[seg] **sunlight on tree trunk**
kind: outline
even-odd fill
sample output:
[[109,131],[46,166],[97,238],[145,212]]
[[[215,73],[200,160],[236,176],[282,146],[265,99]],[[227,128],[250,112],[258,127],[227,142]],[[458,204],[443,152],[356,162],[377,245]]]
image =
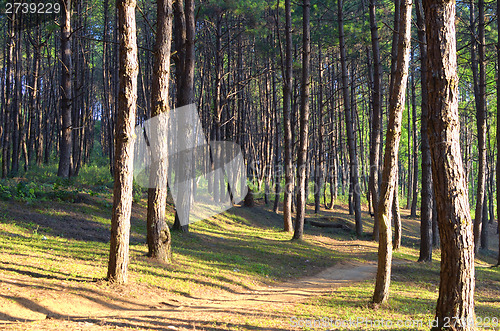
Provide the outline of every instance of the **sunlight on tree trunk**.
[[130,222],[132,202],[133,176],[134,129],[136,113],[138,64],[135,14],[136,0],[118,0],[117,3],[120,40],[119,73],[119,92],[115,142],[115,178],[113,196],[113,206],[111,224],[111,230],[110,251],[107,278],[111,281],[119,283],[126,283],[128,279]]
[[416,10],[420,53],[421,79],[421,142],[422,164],[422,175],[421,179],[422,183],[421,200],[420,253],[418,262],[430,262],[432,258],[432,214],[433,206],[431,157],[428,134],[428,105],[427,76],[427,44],[425,30],[424,14],[422,4],[422,0],[416,0]]
[[401,0],[400,7],[399,32],[403,32],[399,35],[398,46],[398,53],[395,72],[393,89],[390,94],[389,115],[389,119],[386,137],[386,143],[379,204],[377,210],[376,217],[380,225],[380,232],[378,258],[378,265],[374,295],[373,296],[373,303],[378,304],[384,303],[388,300],[391,271],[392,255],[391,210],[395,193],[397,194],[396,182],[397,171],[393,171],[398,165],[398,152],[401,133],[402,121],[402,114],[405,103],[405,98],[408,75],[411,28],[411,12],[412,4],[410,0]]
[[298,156],[297,165],[298,169],[297,210],[295,224],[295,229],[293,237],[294,240],[302,240],[307,198],[306,191],[307,193],[307,153],[308,145],[309,119],[310,109],[309,111],[310,67],[311,48],[310,43],[310,0],[303,0],[303,52],[302,75],[301,101],[300,110],[300,134]]
[[[434,330],[441,330],[448,321],[450,330],[475,330],[471,323],[474,319],[474,245],[467,187],[460,149],[460,129],[458,107],[458,85],[455,30],[455,1],[451,0],[439,2],[424,0],[424,4],[428,49],[427,64],[429,72],[427,79],[429,102],[429,136],[432,159],[433,183],[437,208],[441,246],[441,266],[439,296],[436,309],[438,325]],[[464,325],[459,321],[469,321]]]
[[292,28],[291,7],[290,0],[285,0],[285,58],[284,71],[283,94],[283,109],[284,131],[284,149],[285,171],[285,182],[283,207],[284,231],[288,232],[292,232],[292,208],[293,192],[292,188],[293,184],[293,161],[292,157],[293,147],[292,135],[291,116],[291,99],[293,78],[292,65]]
[[[479,21],[478,28],[479,34],[477,37],[475,31],[476,21],[474,9],[474,1],[470,1],[471,47],[471,58],[474,86],[474,96],[476,108],[478,153],[478,165],[476,201],[474,225],[473,229],[474,235],[474,243],[475,253],[477,253],[480,247],[480,242],[482,226],[483,205],[484,201],[485,193],[486,176],[485,172],[486,168],[486,146],[485,142],[486,138],[485,90],[484,46],[484,1],[479,0]],[[479,52],[479,61],[476,55],[476,48]]]
[[363,230],[361,214],[361,208],[358,164],[356,144],[351,105],[351,98],[349,97],[348,84],[348,74],[347,61],[344,31],[343,10],[343,0],[337,0],[338,9],[339,39],[340,54],[342,77],[342,87],[346,129],[347,135],[349,158],[350,181],[349,188],[349,205],[350,215],[352,209],[354,209],[356,234],[359,239],[363,234]]
[[[372,127],[370,151],[370,170],[369,187],[371,199],[373,207],[373,214],[377,214],[379,190],[378,179],[379,170],[381,137],[380,133],[381,103],[381,74],[382,70],[380,56],[380,50],[378,28],[376,21],[376,0],[370,0],[369,12],[370,16],[370,24],[373,59],[374,74],[373,89],[373,114],[371,123]],[[374,222],[373,237],[374,240],[378,240],[379,234],[379,225],[375,218]]]
[[[152,165],[150,177],[156,181],[151,183],[148,192],[147,229],[148,256],[163,262],[170,262],[171,258],[171,237],[169,229],[165,219],[167,198],[167,187],[165,186],[167,175],[167,160],[162,159]],[[169,88],[170,62],[172,27],[172,0],[157,0],[157,18],[156,39],[154,53],[154,58],[151,95],[152,101],[151,117],[157,116],[169,110]],[[152,150],[156,150],[163,147],[159,146],[152,146]],[[164,141],[161,139],[154,139],[153,142]],[[162,131],[157,134],[164,134]]]
[[71,113],[72,91],[71,74],[72,76],[72,65],[71,60],[72,56],[71,51],[71,0],[62,1],[63,24],[61,24],[61,62],[62,66],[61,73],[61,100],[62,132],[60,147],[60,157],[58,171],[58,176],[66,178],[69,178],[71,174],[72,162],[72,122]]

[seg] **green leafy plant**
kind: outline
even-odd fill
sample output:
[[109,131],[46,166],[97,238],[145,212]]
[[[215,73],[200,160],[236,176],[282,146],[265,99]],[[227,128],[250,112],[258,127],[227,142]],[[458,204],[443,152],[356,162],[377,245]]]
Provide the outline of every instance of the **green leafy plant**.
[[12,199],[13,196],[11,191],[9,187],[0,183],[0,199],[6,201]]

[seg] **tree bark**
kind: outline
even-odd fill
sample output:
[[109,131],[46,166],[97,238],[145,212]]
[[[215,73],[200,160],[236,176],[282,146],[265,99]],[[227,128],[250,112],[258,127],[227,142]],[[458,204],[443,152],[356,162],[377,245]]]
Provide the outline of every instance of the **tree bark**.
[[[174,3],[175,13],[176,34],[175,38],[177,55],[176,58],[176,84],[177,90],[176,103],[177,107],[185,106],[194,102],[194,52],[195,30],[194,0],[179,0]],[[184,209],[183,214],[188,217],[192,199],[193,190],[192,181],[188,181],[181,184],[179,191],[179,197],[176,206],[175,220],[172,229],[178,231],[189,232],[189,224],[181,224],[177,210],[180,208]],[[192,155],[181,154],[179,162],[186,166],[180,167],[181,174],[179,174],[180,178],[191,178],[192,168]],[[179,139],[192,139],[192,136],[180,136]],[[189,118],[183,127],[191,126]],[[187,146],[191,145],[186,140],[180,144]]]
[[[433,183],[437,208],[441,246],[441,266],[439,296],[436,309],[438,325],[434,330],[441,330],[448,320],[450,330],[475,330],[470,321],[474,321],[474,245],[467,187],[460,149],[460,135],[458,105],[458,85],[455,32],[455,0],[437,2],[430,0],[423,0],[425,14],[427,43],[428,47],[427,65],[430,73],[427,77],[427,82],[429,101],[429,136],[432,159]],[[464,320],[469,323],[460,324]]]
[[[380,153],[379,155],[381,140],[380,129],[381,105],[381,72],[382,72],[380,56],[380,50],[378,28],[376,21],[376,0],[370,0],[369,12],[370,18],[371,39],[373,56],[373,92],[372,96],[373,104],[372,119],[371,124],[370,169],[369,187],[374,216],[377,212],[379,193],[378,177],[379,171]],[[374,220],[373,237],[374,240],[378,240],[379,234],[379,225],[376,219]]]
[[489,236],[488,229],[488,209],[487,200],[487,196],[485,193],[483,202],[482,219],[482,223],[481,240],[480,249],[483,250],[487,251],[489,247],[489,239],[488,234]]
[[311,52],[310,29],[310,0],[303,0],[303,48],[302,71],[301,97],[300,114],[300,131],[298,155],[297,165],[298,169],[297,206],[295,225],[295,229],[293,237],[294,240],[302,240],[307,198],[306,193],[307,180],[306,176],[307,166],[308,135],[309,131],[309,116],[310,112],[309,108],[310,78],[310,60]]
[[4,135],[2,150],[2,178],[5,178],[9,174],[10,166],[9,167],[10,153],[11,122],[12,114],[12,93],[11,89],[13,60],[15,40],[15,21],[16,19],[14,13],[8,18],[7,55],[5,86],[5,106],[4,124],[5,126],[3,135]]
[[355,217],[356,234],[360,238],[363,234],[363,230],[361,214],[361,206],[359,180],[358,164],[355,140],[355,135],[353,121],[351,111],[351,104],[348,89],[348,76],[346,52],[345,47],[343,19],[343,4],[342,0],[337,0],[338,8],[339,38],[341,59],[342,77],[342,84],[344,107],[346,122],[348,145],[350,164],[350,193],[353,200],[353,206]]
[[21,74],[22,66],[21,41],[21,24],[22,15],[15,15],[14,26],[14,56],[13,60],[14,76],[14,88],[12,97],[11,112],[12,129],[11,133],[12,135],[12,154],[10,175],[15,178],[18,174],[19,170],[20,148],[21,146],[23,118],[22,117],[22,96],[21,92],[22,88]]
[[[150,179],[154,181],[148,190],[147,229],[148,256],[163,262],[170,262],[171,258],[171,235],[165,219],[167,196],[167,189],[166,185],[168,164],[166,159],[162,159],[153,165],[150,175]],[[157,14],[156,35],[152,81],[151,99],[151,117],[157,116],[169,110],[169,90],[170,68],[170,61],[172,30],[172,0],[157,0]],[[157,148],[164,148],[164,146],[152,146],[152,152]],[[163,141],[160,139],[155,139],[155,141]],[[157,134],[164,134],[162,131]]]
[[291,113],[291,99],[293,79],[292,64],[292,28],[291,7],[290,0],[285,0],[285,57],[283,91],[283,109],[284,131],[284,143],[285,177],[284,200],[283,207],[284,231],[288,232],[292,232],[292,212],[293,190],[293,162],[292,158],[293,146],[292,136]]
[[401,247],[402,232],[402,228],[401,217],[399,211],[399,180],[398,178],[399,174],[399,170],[397,165],[396,167],[396,177],[394,187],[394,198],[392,206],[392,217],[394,225],[394,233],[393,250],[397,250]]
[[427,81],[427,42],[425,32],[424,14],[422,4],[422,0],[416,0],[416,10],[420,53],[421,83],[421,142],[422,164],[422,185],[421,200],[420,249],[419,262],[428,262],[432,261],[432,212],[433,206],[431,157],[430,150],[428,132],[428,93],[426,81]]
[[281,189],[281,171],[280,167],[281,159],[280,141],[281,129],[281,116],[279,116],[278,107],[278,103],[276,85],[277,85],[276,72],[278,70],[273,70],[272,74],[272,106],[274,117],[274,169],[273,173],[274,181],[274,187],[275,185],[274,193],[273,212],[278,214],[279,208],[280,197]]
[[[470,6],[471,52],[471,58],[472,70],[474,81],[474,98],[476,105],[477,142],[478,154],[478,168],[476,192],[476,211],[474,221],[474,253],[478,252],[481,239],[482,217],[484,195],[486,180],[485,169],[486,171],[486,131],[485,108],[485,82],[484,59],[484,1],[479,0],[479,22],[478,27],[479,33],[478,40],[476,40],[474,10],[474,1],[471,0]],[[476,56],[476,47],[479,51],[479,61]],[[479,64],[479,76],[477,70]]]
[[384,303],[388,300],[392,258],[392,250],[391,215],[390,215],[394,197],[397,192],[396,182],[397,171],[393,171],[398,165],[398,152],[401,133],[402,119],[402,114],[405,103],[406,88],[408,77],[408,72],[411,29],[411,9],[412,5],[411,0],[401,0],[400,9],[398,51],[393,89],[390,94],[389,115],[388,127],[386,137],[386,142],[380,199],[376,216],[380,225],[380,235],[378,257],[378,265],[375,289],[373,297],[373,303],[378,304]]
[[318,142],[314,173],[315,175],[315,189],[314,193],[315,199],[315,208],[314,210],[317,214],[320,210],[320,205],[321,189],[323,185],[323,169],[324,159],[323,136],[323,72],[322,45],[320,39],[318,47],[318,62],[319,66],[318,79],[318,90],[319,88],[318,97],[318,110],[317,114],[318,118],[317,125]]
[[[31,107],[30,114],[32,115],[31,136],[31,140],[34,145],[36,158],[36,165],[41,166],[43,155],[43,140],[42,129],[43,113],[40,107],[40,74],[41,54],[40,31],[38,25],[35,29],[35,35],[34,39],[29,38],[34,48],[33,61],[33,69],[31,99]],[[37,17],[37,23],[39,23],[38,15]]]
[[[478,40],[477,45],[474,30],[474,26],[471,26],[473,39],[471,48],[473,69],[477,70],[477,64],[479,64],[479,85],[478,94],[475,93],[477,126],[478,150],[478,172],[477,185],[476,204],[474,224],[474,245],[475,253],[477,253],[480,247],[480,243],[482,227],[483,204],[485,199],[486,171],[486,115],[485,88],[486,80],[484,46],[485,42],[484,27],[484,0],[479,0],[478,9],[479,9]],[[476,64],[474,50],[476,44],[478,48],[479,58]],[[471,22],[473,19],[473,6],[471,9]]]
[[138,64],[135,15],[136,0],[117,0],[119,37],[119,85],[118,108],[115,141],[115,159],[114,170],[115,176],[113,206],[111,224],[110,254],[109,258],[107,278],[111,281],[119,283],[127,283],[128,277],[130,221],[132,200],[134,137],[133,139],[136,113],[137,87]]
[[71,46],[71,0],[63,0],[61,8],[62,14],[61,35],[61,102],[60,100],[61,106],[62,126],[60,146],[60,155],[58,171],[58,176],[61,177],[68,178],[71,176],[72,166],[72,111],[71,107],[72,97],[72,86],[71,82],[72,68],[72,63],[71,59],[72,55]]
[[412,98],[411,102],[412,106],[412,130],[413,152],[412,150],[413,158],[413,168],[409,171],[413,170],[412,181],[412,185],[411,192],[412,190],[411,212],[410,214],[412,217],[416,217],[417,204],[418,196],[418,176],[419,172],[418,161],[418,157],[417,124],[417,116],[416,95],[415,72],[415,65],[414,52],[412,52],[412,61],[414,65],[412,65],[411,84],[411,92]]

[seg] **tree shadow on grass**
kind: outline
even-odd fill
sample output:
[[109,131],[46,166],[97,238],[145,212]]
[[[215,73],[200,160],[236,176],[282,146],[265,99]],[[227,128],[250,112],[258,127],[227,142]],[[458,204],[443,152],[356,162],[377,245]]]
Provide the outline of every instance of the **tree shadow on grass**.
[[[50,273],[57,273],[62,275],[60,276],[53,275],[32,271],[24,270],[20,269],[25,266],[19,265],[15,268],[0,265],[0,270],[2,271],[13,272],[22,275],[28,276],[33,278],[52,279],[67,281],[80,282],[91,282],[96,280],[94,279],[85,277],[79,278],[74,278],[69,274],[64,273],[60,272],[50,271]],[[43,269],[30,266],[30,268],[40,269],[43,273]],[[13,264],[12,262],[8,264]]]
[[[63,215],[52,214],[54,215],[47,215],[22,206],[20,203],[12,202],[9,206],[6,213],[17,225],[31,230],[41,234],[57,236],[69,239],[88,242],[93,242],[108,243],[110,239],[110,225],[92,220],[92,214],[88,214],[71,211],[59,212]],[[146,242],[143,234],[131,233],[130,240],[130,244]],[[131,218],[132,227],[144,223],[139,218]]]

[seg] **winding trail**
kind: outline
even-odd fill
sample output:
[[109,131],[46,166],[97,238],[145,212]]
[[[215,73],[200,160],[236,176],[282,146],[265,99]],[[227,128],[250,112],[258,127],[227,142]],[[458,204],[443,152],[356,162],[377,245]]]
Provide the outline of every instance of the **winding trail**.
[[[105,297],[105,293],[97,291],[91,295],[79,295],[73,288],[63,285],[41,286],[42,280],[32,279],[10,279],[0,274],[0,298],[9,300],[0,300],[0,312],[6,312],[20,317],[9,323],[0,326],[3,330],[109,330],[113,329],[182,330],[291,330],[290,318],[294,316],[294,305],[317,296],[329,294],[336,288],[360,281],[374,279],[376,271],[376,264],[347,261],[342,261],[316,275],[272,286],[256,286],[251,290],[233,293],[225,292],[221,295],[199,297],[181,296],[165,301],[156,293],[125,299]],[[7,297],[2,290],[5,284],[19,295]],[[30,299],[38,294],[45,298],[37,301]],[[255,327],[255,320],[266,327]]]

